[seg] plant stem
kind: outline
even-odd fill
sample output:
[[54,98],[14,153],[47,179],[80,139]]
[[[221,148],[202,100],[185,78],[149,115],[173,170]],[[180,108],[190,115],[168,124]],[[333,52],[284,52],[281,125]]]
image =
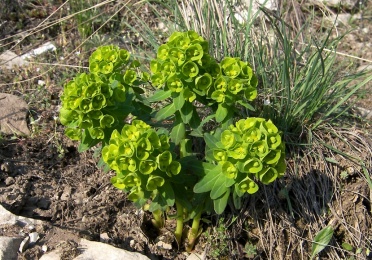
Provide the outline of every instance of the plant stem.
[[164,219],[162,213],[162,211],[161,210],[157,210],[152,213],[154,218],[152,221],[153,225],[158,229],[160,229],[164,227]]
[[197,238],[198,238],[199,232],[199,228],[201,217],[201,212],[199,212],[194,218],[193,220],[192,227],[189,233],[188,238],[188,242],[186,246],[186,251],[190,253],[193,248]]
[[178,245],[181,245],[181,242],[183,230],[183,207],[177,200],[176,202],[177,215],[176,222],[176,229],[174,233],[175,234]]

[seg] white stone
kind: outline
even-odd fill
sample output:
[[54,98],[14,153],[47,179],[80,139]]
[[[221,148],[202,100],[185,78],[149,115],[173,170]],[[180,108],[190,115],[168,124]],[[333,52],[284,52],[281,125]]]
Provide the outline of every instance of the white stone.
[[351,9],[360,1],[358,0],[314,0],[314,2],[316,2],[324,4],[331,7],[339,7],[341,4],[341,7],[345,7],[349,9]]
[[46,42],[41,46],[21,56],[23,59],[27,59],[31,57],[37,56],[48,51],[55,51],[56,49],[55,45],[54,44],[50,42]]
[[5,237],[1,236],[0,239],[0,259],[3,260],[17,259],[17,252],[19,247],[21,243],[23,238],[15,237]]
[[19,247],[19,252],[23,253],[28,247],[28,246],[30,242],[30,237],[28,236],[25,238],[24,238]]
[[17,96],[9,94],[0,93],[0,108],[1,106],[0,115],[0,131],[6,134],[13,134],[30,135],[30,132],[28,128],[26,119],[28,111],[28,105],[24,100]]
[[30,242],[31,243],[36,243],[38,240],[40,238],[38,233],[37,232],[33,232],[29,234]]
[[20,57],[16,54],[8,50],[6,51],[0,55],[0,68],[4,68],[11,69],[15,66],[21,67],[27,64],[27,63],[24,59]]
[[41,249],[44,253],[48,251],[48,246],[47,245],[43,245],[41,248]]
[[[122,249],[116,248],[107,244],[104,244],[99,242],[95,242],[84,239],[82,239],[79,244],[78,248],[82,253],[73,260],[107,260],[109,255],[109,260],[150,260],[149,258],[139,253],[133,252],[129,252]],[[41,259],[44,260],[46,259]]]
[[39,260],[59,260],[61,259],[61,255],[62,255],[60,251],[58,250],[54,250],[41,256]]
[[107,233],[104,233],[100,234],[100,242],[107,243],[110,239]]
[[156,246],[159,248],[167,250],[171,250],[172,249],[172,245],[164,242],[162,241],[160,241],[156,243]]
[[20,216],[15,215],[8,211],[1,205],[0,206],[0,226],[3,225],[16,225],[24,226],[32,224],[39,224],[44,223],[40,220],[36,220]]
[[201,260],[206,259],[205,256],[195,253],[193,253],[189,255],[186,260]]

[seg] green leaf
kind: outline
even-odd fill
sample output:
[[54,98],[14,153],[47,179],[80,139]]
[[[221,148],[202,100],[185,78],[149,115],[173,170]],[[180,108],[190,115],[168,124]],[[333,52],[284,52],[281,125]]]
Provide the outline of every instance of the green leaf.
[[79,153],[80,152],[83,152],[87,150],[100,142],[102,140],[97,139],[93,139],[90,134],[89,131],[86,130],[82,133],[81,142],[78,148]]
[[180,113],[182,120],[185,124],[189,123],[191,118],[192,118],[193,114],[193,105],[189,102],[185,102],[185,103],[182,108],[181,107]]
[[175,105],[176,104],[172,103],[161,109],[156,113],[155,118],[155,119],[159,121],[171,116],[171,115],[175,114],[176,110]]
[[177,145],[183,140],[185,139],[185,132],[186,134],[185,124],[181,122],[180,122],[176,125],[175,125],[171,131],[170,136],[173,142]]
[[339,162],[333,158],[327,157],[325,157],[325,160],[331,163],[339,165]]
[[219,198],[213,201],[214,205],[214,210],[215,210],[217,214],[222,214],[226,207],[230,193],[230,190],[229,190]]
[[190,127],[194,129],[195,129],[199,127],[201,123],[201,120],[195,108],[194,107],[192,116],[189,122]]
[[312,250],[311,259],[312,259],[327,246],[333,236],[334,230],[332,226],[328,226],[323,229],[316,235],[312,244]]
[[250,104],[245,102],[241,100],[238,100],[237,103],[241,105],[247,109],[251,111],[255,111],[255,108],[251,105]]
[[185,102],[185,99],[183,93],[183,91],[182,91],[178,93],[173,93],[172,96],[173,102],[175,106],[176,110],[182,110],[180,109],[184,106]]
[[166,90],[159,90],[155,92],[152,96],[147,99],[150,102],[155,102],[164,100],[170,97],[172,93],[172,91],[170,90],[164,91]]
[[348,251],[353,251],[354,250],[353,246],[348,243],[344,242],[343,244],[342,242],[342,248]]
[[216,165],[213,169],[208,172],[207,173],[194,187],[194,189],[193,189],[195,193],[201,193],[211,191],[214,186],[215,182],[218,181],[219,178],[224,178],[223,174],[222,173],[222,166],[220,165]]
[[216,112],[216,121],[219,123],[223,121],[226,117],[228,114],[228,108],[223,104],[219,104]]
[[234,181],[236,180],[227,178],[224,174],[221,174],[217,180],[215,182],[212,188],[210,195],[211,199],[215,200],[216,199],[217,199],[230,189],[228,188],[236,182]]
[[165,184],[161,187],[158,188],[158,193],[159,193],[161,198],[165,201],[167,206],[173,206],[175,202],[175,196],[174,191],[172,187],[169,182],[165,182]]
[[220,141],[214,136],[208,133],[204,133],[204,139],[206,143],[206,147],[208,147],[210,149],[214,149],[219,148],[216,144]]

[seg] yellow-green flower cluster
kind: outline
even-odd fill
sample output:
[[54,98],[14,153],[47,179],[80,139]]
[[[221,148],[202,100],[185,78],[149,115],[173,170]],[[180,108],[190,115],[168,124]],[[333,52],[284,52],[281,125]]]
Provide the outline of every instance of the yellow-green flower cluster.
[[116,171],[116,176],[111,179],[112,184],[119,189],[129,192],[129,199],[136,201],[143,198],[146,192],[151,192],[155,196],[158,189],[162,187],[168,179],[180,173],[181,169],[181,165],[178,161],[174,160],[174,155],[169,151],[170,145],[168,136],[164,134],[159,134],[152,128],[141,120],[133,120],[132,124],[125,125],[121,131],[114,130],[108,145],[102,149],[102,159],[108,164],[110,168]]
[[237,58],[226,57],[220,62],[221,72],[218,76],[214,81],[213,87],[209,89],[208,93],[209,97],[219,103],[226,103],[231,104],[238,99],[239,95],[243,94],[246,100],[253,101],[257,96],[257,89],[256,89],[258,81],[251,68],[248,62],[244,62]]
[[225,103],[231,104],[237,100],[237,95],[242,94],[248,101],[252,101],[257,95],[257,79],[248,63],[242,61],[238,58],[226,57],[220,64],[208,54],[209,50],[208,43],[199,35],[193,31],[187,32],[176,32],[172,34],[167,43],[160,46],[157,53],[157,59],[153,60],[150,65],[152,76],[152,84],[158,87],[162,87],[175,93],[179,93],[189,102],[206,97],[210,102]]
[[275,179],[284,175],[285,167],[285,149],[284,142],[282,142],[281,135],[276,126],[269,120],[267,121],[262,118],[246,118],[238,121],[235,125],[231,125],[229,129],[222,132],[220,139],[220,147],[213,150],[213,157],[218,163],[222,165],[222,171],[224,175],[230,179],[234,179],[236,184],[235,188],[240,193],[246,192],[250,194],[254,193],[259,189],[255,179],[265,184],[272,183]]
[[88,132],[92,139],[101,140],[105,138],[105,131],[116,127],[120,122],[124,122],[125,117],[130,113],[123,109],[123,105],[127,98],[128,90],[134,83],[137,79],[137,74],[134,70],[128,69],[122,74],[121,69],[125,66],[129,66],[129,55],[128,51],[112,46],[101,46],[91,56],[89,65],[90,73],[83,73],[79,74],[71,81],[65,84],[63,93],[61,97],[62,105],[60,112],[60,119],[62,124],[67,126],[65,132],[67,136],[74,140],[80,140],[84,130],[86,135]]

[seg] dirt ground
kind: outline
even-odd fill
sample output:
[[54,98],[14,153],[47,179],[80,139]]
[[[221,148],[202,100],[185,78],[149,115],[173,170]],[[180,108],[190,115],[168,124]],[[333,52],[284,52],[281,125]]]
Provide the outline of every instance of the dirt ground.
[[[45,225],[39,230],[41,238],[36,245],[19,255],[19,259],[38,259],[42,254],[41,246],[47,244],[50,249],[61,247],[67,248],[66,259],[72,259],[76,254],[76,242],[82,237],[99,242],[101,235],[106,233],[109,238],[108,243],[120,248],[143,253],[153,259],[186,259],[186,255],[177,246],[167,230],[163,230],[158,235],[151,227],[148,214],[134,207],[126,198],[125,194],[113,187],[110,182],[111,172],[105,172],[97,166],[98,158],[93,149],[83,153],[77,152],[77,144],[63,135],[64,128],[56,119],[63,82],[71,78],[72,72],[54,71],[46,77],[46,87],[38,87],[37,79],[23,84],[0,86],[1,92],[22,96],[30,105],[29,125],[32,137],[3,136],[0,142],[0,204],[15,214],[45,221]],[[330,151],[325,152],[315,144],[314,149],[293,151],[288,157],[288,175],[271,186],[262,186],[259,192],[245,201],[241,210],[228,212],[221,216],[204,216],[211,224],[204,224],[204,231],[196,247],[196,252],[201,253],[207,248],[211,259],[218,248],[220,256],[215,259],[300,259],[311,252],[311,242],[318,231],[327,225],[332,225],[336,231],[330,245],[335,249],[327,249],[320,255],[320,259],[372,259],[372,223],[371,192],[360,164],[348,160]],[[372,157],[371,122],[361,120],[356,109],[354,117],[357,123],[351,128],[335,128],[340,136],[326,135],[324,141],[347,153],[360,157],[365,162],[367,174],[371,174]],[[372,42],[369,36],[372,32],[371,13],[372,7],[370,3],[366,12],[366,18],[353,22],[354,29],[341,44],[340,51],[372,61]],[[0,33],[0,39],[26,29],[44,19],[58,5],[57,1],[46,12],[32,13],[27,11],[19,24],[19,20],[10,16],[5,30]],[[11,83],[35,75],[36,66],[25,69],[0,72],[0,83]],[[371,83],[359,96],[356,106],[372,111]],[[60,37],[52,29],[37,41],[53,40],[59,43]],[[15,230],[10,227],[2,227],[0,235],[15,235]],[[26,42],[24,46],[15,47],[15,52],[23,53],[33,45]],[[172,249],[168,250],[157,246],[159,239],[172,245]],[[344,242],[354,246],[350,252],[341,247]],[[355,66],[368,65],[372,62],[359,60]],[[218,223],[222,218],[227,223],[223,229]],[[57,59],[50,54],[49,61]],[[334,158],[335,162],[326,158]],[[68,241],[61,245],[60,241]]]

